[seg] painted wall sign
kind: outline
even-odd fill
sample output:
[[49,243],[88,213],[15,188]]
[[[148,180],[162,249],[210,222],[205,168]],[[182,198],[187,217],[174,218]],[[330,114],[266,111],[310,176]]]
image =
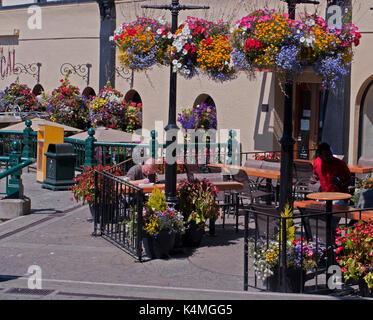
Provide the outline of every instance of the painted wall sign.
[[13,74],[13,72],[15,68],[15,49],[10,49],[6,50],[4,47],[0,47],[0,75],[1,79],[3,79]]

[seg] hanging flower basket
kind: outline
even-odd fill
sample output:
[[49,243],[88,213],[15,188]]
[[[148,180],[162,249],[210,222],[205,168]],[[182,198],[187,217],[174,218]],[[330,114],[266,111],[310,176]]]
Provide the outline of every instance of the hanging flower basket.
[[217,23],[193,17],[187,17],[187,19],[182,23],[173,36],[173,41],[169,51],[169,58],[174,70],[186,78],[190,78],[201,72],[206,74],[215,80],[226,76],[233,72],[226,65],[230,60],[230,56],[231,46],[227,37],[228,25],[221,20]]
[[217,23],[192,17],[188,17],[179,27],[174,34],[171,34],[169,26],[164,22],[143,18],[139,18],[134,22],[128,25],[124,24],[117,30],[112,38],[119,48],[119,58],[122,64],[130,69],[141,70],[149,68],[156,63],[172,65],[174,71],[189,79],[198,73],[206,75],[213,80],[222,82],[234,79],[239,71],[243,71],[253,76],[257,70],[269,70],[277,72],[299,74],[307,67],[312,67],[317,74],[321,76],[324,87],[329,88],[335,88],[338,81],[347,74],[353,55],[352,47],[359,45],[361,36],[356,26],[350,23],[343,25],[342,29],[335,29],[328,26],[324,19],[315,15],[307,15],[299,21],[289,19],[289,15],[266,9],[256,11],[238,21],[231,27],[221,20]]
[[128,24],[124,23],[114,32],[114,36],[110,38],[116,45],[119,49],[119,60],[121,64],[129,69],[138,70],[146,70],[156,64],[164,64],[166,61],[166,51],[172,40],[172,34],[170,31],[170,26],[162,19],[157,20],[140,17],[136,17],[138,19]]
[[233,49],[232,56],[236,69],[254,74],[256,68],[274,70],[278,72],[291,72],[295,74],[300,73],[306,66],[312,66],[321,77],[325,87],[334,88],[339,80],[348,73],[348,68],[352,60],[352,45],[358,46],[361,36],[354,24],[345,24],[341,30],[329,28],[325,20],[314,15],[304,17],[301,21],[291,20],[287,14],[278,13],[274,10],[259,10],[247,16],[236,22],[235,26],[231,28],[230,33]]

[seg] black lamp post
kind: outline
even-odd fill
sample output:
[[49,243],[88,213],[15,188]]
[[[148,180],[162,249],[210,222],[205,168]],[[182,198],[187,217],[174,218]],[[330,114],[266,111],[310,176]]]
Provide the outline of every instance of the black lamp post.
[[115,0],[95,0],[98,4],[100,13],[100,63],[99,88],[103,89],[109,79],[112,86],[115,87],[115,46],[110,42],[109,37],[114,33],[116,26],[116,17]]
[[[280,188],[280,196],[279,203],[282,212],[287,203],[291,204],[292,196],[292,186],[294,146],[295,141],[293,138],[293,117],[292,113],[293,105],[293,76],[290,71],[286,75],[284,108],[283,129],[283,135],[279,141],[281,145],[281,165]],[[289,18],[294,20],[296,7],[297,4],[319,4],[319,1],[307,0],[286,0],[288,7]]]
[[[177,81],[177,75],[174,71],[171,63],[170,68],[170,81],[169,100],[168,123],[165,128],[166,134],[166,155],[165,178],[166,181],[165,188],[166,199],[167,203],[175,205],[177,202],[176,191],[177,181],[176,174],[177,176],[176,150],[170,149],[176,140],[178,127],[176,123],[176,103]],[[192,6],[180,5],[178,0],[171,0],[171,5],[143,5],[142,8],[148,8],[169,10],[171,11],[172,19],[171,31],[174,35],[178,27],[178,15],[180,10],[197,9],[209,9],[209,6]],[[175,161],[170,162],[167,156],[172,150],[172,157]]]

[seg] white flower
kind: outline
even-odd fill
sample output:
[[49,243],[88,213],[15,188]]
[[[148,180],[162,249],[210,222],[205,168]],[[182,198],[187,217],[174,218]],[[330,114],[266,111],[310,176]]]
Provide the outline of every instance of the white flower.
[[178,61],[177,60],[173,60],[172,63],[173,65],[177,65]]
[[174,35],[170,32],[168,32],[167,37],[169,39],[171,39],[173,36]]
[[306,40],[304,37],[301,37],[300,40],[301,44],[302,43]]
[[182,53],[185,55],[189,52],[185,49],[184,48]]
[[190,33],[190,29],[188,24],[185,24],[182,30],[182,34],[185,36],[188,36]]
[[109,41],[113,41],[114,40],[114,36],[110,36],[109,39]]
[[162,32],[162,31],[163,30],[159,29],[156,31],[159,36]]
[[177,69],[178,67],[180,69],[182,66],[181,62],[180,64],[179,62],[177,65]]

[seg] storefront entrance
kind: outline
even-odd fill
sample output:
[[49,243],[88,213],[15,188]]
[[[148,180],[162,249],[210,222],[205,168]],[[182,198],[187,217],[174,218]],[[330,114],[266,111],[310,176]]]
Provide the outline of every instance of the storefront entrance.
[[294,130],[295,144],[294,151],[294,159],[310,160],[314,159],[315,152],[319,139],[320,130],[322,127],[322,121],[320,121],[320,110],[321,84],[317,83],[296,83],[295,95]]

